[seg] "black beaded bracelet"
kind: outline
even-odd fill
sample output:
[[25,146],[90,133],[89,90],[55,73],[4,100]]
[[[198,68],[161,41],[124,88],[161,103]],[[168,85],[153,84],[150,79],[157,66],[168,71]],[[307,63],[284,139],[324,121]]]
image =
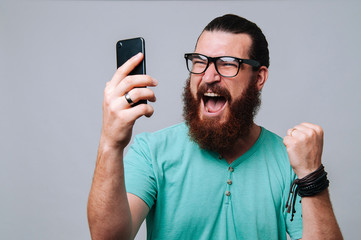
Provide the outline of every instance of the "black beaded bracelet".
[[329,181],[327,178],[327,173],[324,169],[324,167],[321,163],[321,166],[317,170],[313,172],[301,179],[295,179],[292,184],[290,190],[286,205],[287,211],[289,214],[292,211],[291,221],[293,221],[294,213],[296,213],[295,209],[295,205],[297,194],[302,197],[307,197],[316,195],[326,189],[329,185]]

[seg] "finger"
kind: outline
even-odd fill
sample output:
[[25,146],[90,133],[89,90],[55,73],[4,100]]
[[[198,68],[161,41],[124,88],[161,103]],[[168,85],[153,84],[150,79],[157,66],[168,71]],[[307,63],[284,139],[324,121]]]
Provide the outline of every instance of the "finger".
[[304,134],[304,129],[298,126],[297,126],[293,127],[294,128],[288,130],[287,132],[287,136],[294,137],[296,137],[300,135]]
[[316,125],[312,124],[302,123],[296,127],[297,133],[298,135],[302,135],[301,134],[307,137],[308,138],[323,138],[323,133],[322,128]]
[[323,136],[323,130],[321,126],[310,123],[302,123],[301,125],[309,128],[314,130],[318,135]]
[[301,123],[300,125],[308,127],[313,128],[316,126],[318,125],[316,125],[311,123],[305,122]]
[[292,140],[292,137],[290,136],[286,136],[283,138],[283,142],[286,147],[288,147],[288,146]]
[[124,95],[113,100],[111,108],[119,110],[118,111],[125,109],[127,109],[133,107],[131,106],[141,100],[147,100],[151,102],[155,102],[156,98],[154,93],[151,89],[145,88],[135,88],[128,92],[128,96],[133,103],[133,104],[132,104],[128,102]]
[[109,87],[114,87],[118,85],[120,81],[126,77],[142,60],[144,56],[142,53],[139,53],[137,54],[131,58],[121,66],[117,69],[111,80],[109,84]]
[[118,125],[120,122],[120,125],[133,126],[136,120],[142,116],[151,117],[154,112],[154,111],[153,107],[148,104],[141,104],[136,106],[136,107],[124,109],[122,108],[120,103],[115,103],[115,101],[109,109],[108,109],[111,114],[112,112],[113,121],[118,121]]
[[154,92],[151,89],[147,88],[135,88],[128,92],[128,95],[134,103],[135,103],[141,100],[148,100],[155,103],[156,99]]
[[320,126],[310,123],[305,122],[303,123],[302,123],[294,127],[294,128],[298,129],[297,128],[300,130],[303,129],[305,130],[306,129],[312,129],[318,132],[321,130],[322,132],[322,128]]
[[114,90],[114,95],[117,96],[121,96],[128,92],[132,89],[138,87],[145,87],[150,86],[148,87],[153,87],[157,85],[157,80],[153,78],[148,75],[134,75],[132,76],[128,76],[121,81],[116,87]]
[[323,145],[323,140],[324,136],[323,129],[319,126],[314,124],[308,123],[304,123],[300,124],[300,130],[301,128],[304,134],[307,139],[312,139],[322,145]]
[[309,134],[312,130],[308,127],[302,124],[298,124],[300,125],[297,125],[292,128],[287,130],[287,135],[293,137],[299,136],[305,134]]
[[288,129],[287,132],[287,136],[292,136],[293,131],[295,131],[295,128],[290,128],[292,129]]
[[150,117],[152,116],[154,112],[154,108],[151,105],[147,104],[141,104],[134,107],[130,108],[126,110],[132,117],[133,115],[134,121],[142,116]]

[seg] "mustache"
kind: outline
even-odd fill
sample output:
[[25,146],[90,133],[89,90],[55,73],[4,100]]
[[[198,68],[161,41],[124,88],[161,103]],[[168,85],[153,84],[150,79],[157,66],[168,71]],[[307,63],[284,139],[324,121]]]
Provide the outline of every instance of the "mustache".
[[224,88],[219,85],[212,85],[205,83],[204,83],[200,85],[197,92],[197,100],[200,101],[203,97],[206,92],[210,92],[215,93],[225,98],[228,102],[232,102],[232,98],[230,92],[225,88]]

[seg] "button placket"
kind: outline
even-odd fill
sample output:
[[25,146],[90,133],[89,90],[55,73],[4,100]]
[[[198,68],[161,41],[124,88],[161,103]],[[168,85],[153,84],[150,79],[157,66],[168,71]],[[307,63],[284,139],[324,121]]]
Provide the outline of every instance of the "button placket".
[[232,177],[231,179],[232,175],[233,171],[234,173],[234,168],[232,167],[228,167],[228,177],[226,182],[227,182],[226,188],[225,195],[227,198],[227,203],[229,203],[230,199],[231,193]]

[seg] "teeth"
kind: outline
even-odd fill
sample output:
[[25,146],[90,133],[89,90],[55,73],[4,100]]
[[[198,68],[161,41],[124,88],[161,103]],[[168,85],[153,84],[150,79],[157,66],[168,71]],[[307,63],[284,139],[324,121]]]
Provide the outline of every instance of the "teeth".
[[221,95],[214,93],[208,92],[203,94],[205,95],[203,96],[212,97],[220,97]]

